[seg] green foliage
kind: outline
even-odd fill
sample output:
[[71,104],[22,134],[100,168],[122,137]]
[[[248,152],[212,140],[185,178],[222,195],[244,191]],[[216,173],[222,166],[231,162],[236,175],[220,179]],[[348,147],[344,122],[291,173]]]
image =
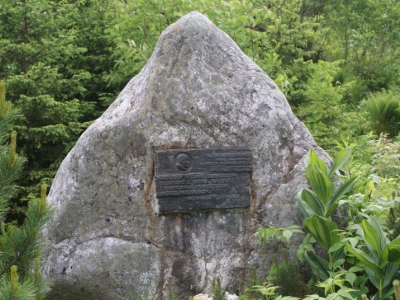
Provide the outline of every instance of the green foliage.
[[344,133],[353,136],[366,133],[366,112],[359,109],[360,102],[368,93],[382,89],[394,89],[400,84],[397,76],[399,68],[399,32],[391,29],[398,27],[399,7],[395,0],[388,0],[383,3],[363,0],[347,1],[273,0],[269,1],[149,0],[128,1],[114,0],[64,1],[35,0],[31,1],[6,1],[1,2],[0,17],[0,77],[6,81],[10,98],[20,109],[21,114],[16,127],[20,141],[20,148],[29,159],[26,178],[22,184],[26,190],[17,197],[27,200],[33,197],[41,182],[50,183],[56,169],[84,129],[99,115],[131,78],[139,72],[150,56],[161,32],[180,17],[193,10],[201,11],[231,36],[244,52],[265,70],[285,94],[297,116],[306,124],[320,145],[326,148],[334,146],[334,140]]
[[274,264],[271,268],[269,274],[267,278],[268,281],[279,287],[278,291],[280,295],[285,296],[292,296],[299,297],[303,298],[308,292],[308,288],[304,281],[303,275],[301,274],[298,262],[294,260],[287,260],[287,254],[285,254],[285,260],[279,264],[275,258]]
[[250,2],[235,1],[232,8],[236,11],[242,11],[242,16],[236,16],[236,28],[234,38],[243,51],[258,64],[277,84],[280,89],[284,92],[290,103],[296,106],[306,101],[304,93],[307,88],[307,82],[313,71],[313,65],[319,60],[322,49],[324,32],[320,27],[321,16],[305,18],[301,16],[302,1],[298,0],[283,1],[274,0],[268,2],[267,7],[262,1]]
[[267,244],[270,240],[275,239],[283,244],[285,248],[291,249],[290,242],[291,237],[296,233],[303,233],[299,226],[295,225],[293,225],[287,228],[275,228],[271,223],[269,228],[260,228],[256,231],[259,233],[258,239],[258,243],[262,243]]
[[343,198],[352,188],[355,185],[356,177],[348,180],[339,186],[339,188],[334,191],[334,174],[347,163],[351,156],[351,149],[345,149],[338,153],[333,162],[331,167],[329,167],[317,156],[313,150],[310,150],[309,154],[306,159],[306,177],[312,189],[301,189],[297,196],[297,202],[301,211],[306,218],[316,215],[328,219],[339,205],[339,200]]
[[399,236],[400,236],[400,204],[398,201],[396,206],[390,208],[389,211],[388,215],[386,219],[386,224],[385,224],[388,230],[388,236],[390,240],[392,240]]
[[357,75],[364,84],[367,90],[377,91],[383,88],[387,89],[393,84],[398,84],[398,72],[400,65],[398,62],[399,54],[399,32],[393,28],[398,28],[400,16],[400,8],[396,0],[389,0],[381,2],[377,1],[373,1],[355,0],[351,1],[344,0],[334,1],[331,0],[322,2],[325,4],[321,11],[324,13],[325,21],[324,25],[331,28],[330,35],[327,36],[329,44],[334,47],[326,48],[326,55],[345,59],[347,72]]
[[320,60],[316,63],[309,66],[311,73],[304,87],[301,92],[304,100],[295,110],[296,115],[303,121],[316,139],[324,145],[329,145],[331,137],[339,134],[338,127],[335,121],[340,115],[343,110],[342,98],[347,88],[352,85],[350,83],[344,84],[338,81],[334,81],[335,74],[341,70],[341,61],[329,62]]
[[[34,198],[40,188],[40,183],[50,183],[59,165],[84,129],[88,126],[94,115],[94,101],[82,101],[87,94],[88,85],[93,82],[91,74],[88,70],[87,64],[76,62],[77,58],[83,57],[87,50],[84,46],[79,44],[77,25],[82,18],[78,18],[80,3],[64,1],[33,0],[35,1],[3,1],[0,10],[0,78],[4,79],[7,86],[8,98],[20,112],[14,128],[18,134],[21,152],[29,159],[26,168],[27,176],[19,183],[23,186],[19,190],[17,206],[27,206],[23,202]],[[13,208],[11,218],[22,222],[23,212]]]
[[[4,145],[5,140],[9,138],[8,132],[10,128],[11,124],[15,119],[17,115],[15,109],[11,109],[12,105],[11,103],[6,101],[5,98],[5,85],[3,81],[0,81],[0,139],[1,145]],[[1,152],[3,152],[3,149],[1,149]]]
[[356,229],[363,242],[362,245],[367,247],[368,253],[356,247],[357,240],[350,240],[346,247],[347,251],[353,255],[365,266],[368,277],[378,290],[379,296],[381,298],[385,292],[389,292],[387,288],[391,289],[391,284],[399,269],[400,259],[399,261],[400,247],[400,238],[389,243],[387,242],[386,235],[381,227],[375,218],[369,216],[368,220],[363,220],[361,225],[355,225],[351,226],[351,229]]
[[[295,260],[289,259],[288,252],[291,257],[293,253],[290,241],[291,237],[295,234],[303,234],[303,232],[299,226],[294,225],[287,228],[275,228],[271,223],[269,228],[261,228],[256,231],[259,232],[258,243],[266,244],[275,239],[280,245],[280,249],[278,252],[283,253],[284,258],[282,262],[278,263],[276,254],[274,257],[274,263],[270,270],[269,274],[267,278],[268,282],[272,283],[279,288],[279,294],[286,296],[296,296],[301,297],[307,294],[307,286],[303,281],[303,277],[300,273],[299,268],[299,263]],[[257,292],[261,293],[261,287],[266,285],[254,284],[252,288],[247,291],[248,293],[253,292]]]
[[23,166],[26,162],[26,158],[18,156],[16,153],[16,132],[11,132],[11,142],[8,146],[6,143],[12,122],[14,121],[17,115],[11,103],[5,100],[5,87],[4,82],[0,81],[0,222],[4,221],[9,208],[9,202],[11,197],[15,192],[15,181],[21,177],[22,169]]
[[[253,281],[242,296],[238,299],[299,299],[291,296],[302,296],[306,295],[308,290],[307,286],[303,281],[303,277],[300,272],[298,261],[289,258],[293,253],[290,241],[294,234],[301,234],[303,233],[299,226],[294,225],[287,228],[276,228],[271,224],[269,228],[262,228],[258,229],[259,236],[258,239],[258,243],[268,244],[273,240],[278,241],[279,253],[283,253],[284,260],[279,263],[276,254],[274,257],[274,263],[270,270],[269,274],[267,278],[267,282],[260,282],[255,275],[255,270],[253,267]],[[279,296],[278,298],[273,297],[278,290],[279,294],[285,296],[283,297]]]
[[[22,167],[26,161],[25,157],[18,156],[16,152],[16,135],[12,132],[10,145],[6,145],[3,138],[0,147],[0,222],[1,227],[0,236],[0,299],[42,299],[49,289],[48,284],[44,281],[39,272],[40,262],[41,230],[52,214],[52,210],[47,207],[46,198],[46,187],[42,186],[42,191],[41,198],[30,201],[26,214],[25,221],[21,227],[9,224],[5,226],[5,219],[6,213],[9,207],[9,200],[12,195],[14,182],[20,176]],[[14,114],[12,104],[4,100],[5,94],[4,82],[0,82],[0,118],[1,130],[0,135],[2,138],[11,124],[9,124],[13,118],[9,116]]]
[[392,140],[388,139],[386,135],[381,135],[378,140],[374,136],[368,135],[359,139],[355,145],[355,157],[349,172],[357,175],[359,179],[354,187],[354,194],[346,199],[342,199],[340,202],[347,205],[349,217],[360,223],[362,219],[371,216],[377,219],[384,228],[391,240],[398,236],[398,228],[400,228],[399,214],[400,198],[398,195],[399,180],[398,171],[400,167],[398,153],[400,150],[399,143],[396,139]]
[[338,234],[338,226],[336,223],[321,217],[317,215],[313,215],[305,220],[304,223],[305,228],[307,229],[321,247],[327,251],[328,251],[336,244],[340,242],[340,237]]
[[345,284],[346,282],[351,283],[349,279],[345,277],[348,273],[346,272],[341,272],[339,273],[335,273],[323,282],[320,282],[318,285],[319,287],[324,288],[325,295],[329,297],[326,299],[336,299],[340,298],[345,299],[354,299],[353,295],[350,293],[352,292],[358,291],[350,288],[347,288]]
[[[327,219],[328,215],[317,215],[324,210],[310,210],[315,214],[311,214],[306,210],[301,210],[306,217],[304,225],[316,243],[324,249],[328,256],[328,261],[318,255],[307,245],[313,242],[308,236],[300,249],[316,276],[320,277],[324,282],[318,286],[324,286],[326,293],[330,290],[330,295],[339,294],[343,297],[351,299],[351,293],[358,289],[365,293],[365,282],[356,283],[356,272],[365,270],[368,279],[375,287],[377,291],[374,299],[383,299],[393,293],[392,282],[399,270],[400,238],[394,240],[390,242],[386,239],[386,234],[377,220],[372,217],[362,220],[360,224],[354,223],[344,230],[340,229],[336,223]],[[307,168],[306,176],[315,192],[314,198],[326,203],[332,193],[332,182],[325,179],[329,177],[329,168],[315,155],[311,154],[306,161]],[[333,163],[331,168],[336,170],[345,165],[349,158],[342,150]],[[307,176],[308,167],[314,163],[314,169],[324,173],[325,177],[320,174]],[[348,284],[336,290],[336,278],[342,285],[342,275]],[[353,265],[357,262],[363,269],[355,268],[345,269],[345,263]],[[348,199],[340,203],[351,203]],[[353,289],[348,286],[356,287],[360,287]],[[340,185],[337,190],[341,189]]]
[[257,291],[255,291],[251,288],[254,286],[259,286],[263,284],[263,281],[258,278],[256,272],[256,267],[254,266],[252,266],[251,271],[251,278],[248,284],[248,286],[245,290],[244,294],[239,297],[240,300],[258,299],[263,298],[263,295]]
[[385,178],[398,178],[400,169],[400,144],[398,140],[392,140],[388,139],[386,135],[380,135],[379,139],[375,140],[370,140],[369,145],[372,149],[371,157],[369,162],[371,167],[370,172],[380,177]]
[[261,293],[264,297],[263,299],[268,300],[276,298],[274,297],[276,292],[275,292],[279,287],[267,282],[266,282],[261,285],[257,285],[252,287],[248,289],[248,291],[253,292],[257,292]]
[[213,297],[213,299],[218,300],[225,300],[226,298],[226,291],[223,287],[222,289],[221,281],[220,277],[217,276],[215,279],[214,277],[211,283],[211,289]]
[[[81,133],[107,106],[130,79],[139,72],[150,56],[161,32],[180,17],[193,10],[201,11],[233,38],[244,52],[267,72],[285,94],[295,113],[308,127],[320,145],[327,149],[348,140],[330,168],[310,152],[306,175],[311,188],[299,191],[297,202],[306,219],[305,226],[309,232],[298,252],[299,257],[309,263],[319,281],[343,282],[345,286],[353,285],[364,292],[368,273],[345,267],[357,261],[343,245],[348,242],[367,256],[371,254],[361,233],[365,229],[350,230],[331,220],[335,210],[342,205],[346,205],[348,217],[343,223],[357,224],[373,215],[392,240],[399,235],[400,199],[396,193],[399,187],[399,142],[394,138],[398,132],[399,113],[398,104],[400,31],[395,29],[399,27],[400,7],[396,0],[374,1],[355,0],[351,1],[271,0],[267,1],[151,0],[124,1],[119,0],[59,1],[40,0],[24,1],[5,0],[0,3],[0,78],[5,80],[8,90],[8,97],[20,111],[17,115],[8,102],[1,102],[0,131],[0,155],[14,153],[9,147],[9,125],[13,120],[17,122],[13,129],[18,133],[20,148],[29,161],[25,166],[27,175],[20,184],[18,199],[9,205],[2,201],[0,212],[4,218],[7,212],[10,219],[22,221],[25,209],[20,201],[33,200],[41,182],[50,183],[59,164],[71,148]],[[261,243],[273,239],[290,248],[291,235],[299,228],[275,228],[259,229]],[[1,178],[6,184],[0,196],[7,200],[16,192],[14,180],[20,176],[18,163],[23,163],[22,157],[14,156],[14,176]],[[355,161],[347,160],[349,141],[357,136]],[[314,253],[314,244],[320,244],[327,254],[325,258]],[[367,133],[373,128],[377,134],[387,132],[392,140],[382,135],[378,140]],[[336,293],[330,293],[326,298],[339,297],[340,286],[333,284]],[[276,272],[285,272],[285,261],[274,266]],[[397,250],[397,240],[387,244],[394,254]],[[342,168],[342,181],[338,182],[333,176]],[[264,290],[273,287],[253,282]],[[352,283],[350,274],[357,274],[357,280]],[[21,273],[22,268],[18,266],[19,281],[24,277]],[[308,299],[324,299],[316,294]],[[0,88],[0,100],[5,97]],[[10,145],[15,145],[15,134]],[[351,190],[353,195],[346,197]]]
[[142,68],[151,54],[156,43],[158,36],[169,24],[166,23],[162,13],[161,1],[149,1],[142,0],[138,1],[114,1],[113,6],[106,12],[106,21],[110,24],[106,29],[106,35],[108,40],[114,40],[114,42],[109,50],[115,63],[112,71],[110,70],[106,77],[109,85],[116,85],[122,88],[132,76],[138,73]]
[[375,132],[378,136],[382,133],[387,133],[391,137],[396,136],[400,130],[400,95],[395,93],[391,91],[382,90],[381,92],[377,92],[371,95],[365,103],[365,107],[368,112],[371,121],[375,129]]

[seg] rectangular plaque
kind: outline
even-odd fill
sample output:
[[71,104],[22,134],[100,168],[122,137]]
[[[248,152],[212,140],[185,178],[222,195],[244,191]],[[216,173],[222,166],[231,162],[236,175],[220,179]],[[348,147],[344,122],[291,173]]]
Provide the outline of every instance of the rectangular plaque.
[[156,191],[159,207],[159,212],[206,210],[238,208],[248,207],[250,204],[250,173],[252,169],[250,148],[216,148],[214,149],[178,149],[162,150],[156,151],[156,168],[155,179]]

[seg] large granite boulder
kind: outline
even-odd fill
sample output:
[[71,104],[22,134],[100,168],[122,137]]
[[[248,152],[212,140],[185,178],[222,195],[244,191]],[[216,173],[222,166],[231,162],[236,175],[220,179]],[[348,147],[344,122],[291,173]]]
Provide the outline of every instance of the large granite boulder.
[[[257,228],[268,226],[271,221],[276,227],[303,223],[294,198],[298,190],[305,185],[303,160],[309,148],[315,148],[320,155],[324,154],[305,127],[293,114],[284,96],[270,78],[238,48],[234,42],[202,14],[194,11],[168,27],[161,35],[153,54],[141,72],[131,80],[108,110],[86,130],[62,164],[52,185],[48,200],[58,211],[45,230],[47,245],[45,251],[44,275],[54,283],[49,299],[113,299],[133,293],[149,294],[158,299],[168,299],[172,294],[178,299],[185,299],[200,292],[210,292],[210,281],[217,276],[222,277],[222,284],[231,294],[243,291],[249,280],[252,266],[257,266],[257,273],[266,275],[276,250],[273,244],[265,246],[257,245]],[[156,190],[155,151],[163,149],[214,149],[226,147],[251,150],[251,173],[247,191],[250,202],[249,207],[216,209],[194,210],[186,212],[160,213]]]

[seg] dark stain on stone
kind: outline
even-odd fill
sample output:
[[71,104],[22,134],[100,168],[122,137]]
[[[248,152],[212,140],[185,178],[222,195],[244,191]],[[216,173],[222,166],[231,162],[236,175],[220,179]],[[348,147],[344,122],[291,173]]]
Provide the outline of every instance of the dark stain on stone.
[[259,106],[257,110],[258,113],[261,114],[267,114],[273,109],[266,103],[264,103],[260,105]]
[[138,187],[139,190],[143,190],[144,188],[144,183],[141,179],[140,181],[137,187]]
[[135,132],[135,133],[132,137],[133,142],[132,147],[132,151],[134,155],[134,157],[140,157],[145,156],[146,152],[147,152],[146,145],[146,141],[147,141],[143,134],[139,132]]
[[182,283],[182,285],[180,288],[182,291],[192,289],[193,286],[196,286],[196,270],[193,268],[191,268],[192,264],[187,262],[188,258],[186,257],[181,257],[177,259],[173,262],[172,269],[172,276],[174,276],[178,281]]
[[151,189],[154,176],[155,172],[155,153],[156,152],[152,151],[151,164],[151,166],[147,180],[147,184],[145,185],[144,192],[144,197],[147,203],[148,202],[151,200]]

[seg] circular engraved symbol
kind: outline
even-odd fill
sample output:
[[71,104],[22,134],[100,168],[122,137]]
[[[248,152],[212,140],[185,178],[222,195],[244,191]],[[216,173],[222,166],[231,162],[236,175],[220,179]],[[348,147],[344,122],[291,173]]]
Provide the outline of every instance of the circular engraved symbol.
[[192,167],[192,163],[193,159],[188,153],[180,153],[176,155],[175,160],[175,166],[179,171],[186,172],[190,171]]

